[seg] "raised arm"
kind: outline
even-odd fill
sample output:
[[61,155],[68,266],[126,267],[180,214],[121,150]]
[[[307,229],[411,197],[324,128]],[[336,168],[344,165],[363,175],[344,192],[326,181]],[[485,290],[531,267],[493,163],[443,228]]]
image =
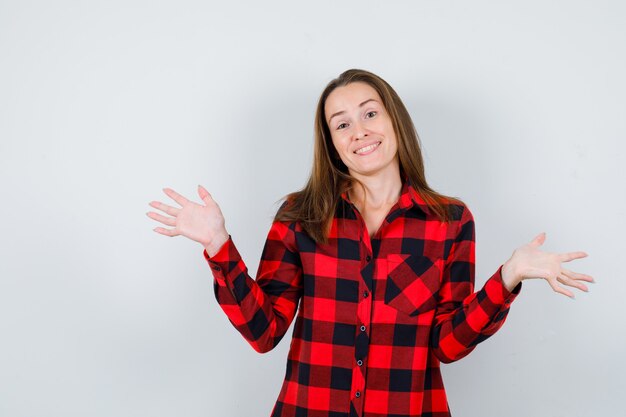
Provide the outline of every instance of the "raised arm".
[[274,222],[268,234],[257,273],[257,279],[253,280],[249,275],[247,269],[232,240],[228,240],[218,252],[211,258],[205,250],[205,256],[211,267],[215,278],[214,285],[216,299],[231,322],[257,352],[264,353],[274,348],[284,336],[295,315],[302,292],[302,270],[299,255],[295,247],[295,235],[292,223]]
[[170,189],[164,189],[165,193],[179,204],[181,208],[172,207],[154,200],[150,205],[171,217],[152,212],[146,213],[149,217],[171,227],[170,229],[160,227],[154,228],[155,232],[171,237],[181,235],[198,242],[205,248],[204,255],[213,270],[215,295],[219,304],[231,322],[256,351],[263,353],[273,349],[283,337],[294,317],[302,292],[300,259],[296,248],[293,224],[274,222],[269,232],[255,280],[250,277],[246,266],[225,228],[225,222],[218,205],[204,188],[199,185],[198,193],[204,204],[196,204]]
[[451,362],[459,359],[470,353],[476,345],[494,334],[504,323],[511,304],[521,289],[522,280],[532,278],[545,278],[555,291],[572,297],[572,292],[558,285],[559,283],[587,291],[587,287],[580,281],[594,282],[590,276],[573,272],[562,268],[561,263],[586,256],[583,252],[573,252],[565,254],[556,254],[540,251],[539,247],[545,239],[545,235],[541,234],[530,243],[515,250],[510,259],[493,274],[479,291],[474,292],[475,258],[475,232],[473,216],[467,207],[464,207],[458,229],[453,240],[450,253],[444,270],[439,302],[431,335],[431,345],[436,356],[443,362]]

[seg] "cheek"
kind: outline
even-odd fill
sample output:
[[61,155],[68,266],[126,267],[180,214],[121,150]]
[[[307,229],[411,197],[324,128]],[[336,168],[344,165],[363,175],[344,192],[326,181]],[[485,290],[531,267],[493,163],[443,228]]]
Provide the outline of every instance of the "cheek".
[[336,134],[331,136],[332,140],[332,144],[335,150],[340,153],[345,151],[346,147],[348,146],[348,142],[345,138],[338,134]]
[[335,137],[333,137],[330,145],[331,147],[329,150],[332,157],[334,158],[339,157],[342,155],[341,146],[341,142]]

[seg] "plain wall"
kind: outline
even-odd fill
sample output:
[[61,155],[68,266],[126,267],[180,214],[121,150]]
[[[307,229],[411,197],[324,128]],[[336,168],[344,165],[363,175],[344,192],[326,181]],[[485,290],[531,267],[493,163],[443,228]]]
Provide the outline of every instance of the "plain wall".
[[228,229],[253,275],[279,198],[305,184],[312,158],[313,119],[316,102],[325,84],[347,68],[365,68],[382,76],[396,89],[410,110],[423,145],[429,182],[438,191],[464,199],[476,217],[478,288],[516,248],[546,230],[546,251],[586,250],[591,256],[569,266],[596,276],[597,284],[573,301],[552,291],[545,281],[526,281],[504,327],[462,361],[442,367],[452,411],[455,417],[499,417],[620,415],[626,344],[623,300],[626,289],[621,263],[624,257],[626,98],[626,6],[620,1],[396,1],[236,2],[98,1],[0,1],[0,408],[1,417],[269,416],[282,382],[291,332],[270,354],[258,355],[233,328],[213,298],[212,275],[198,244],[182,238],[171,239],[152,232],[157,223],[145,217],[151,200],[168,201],[161,188],[168,186],[197,201],[196,184],[204,184],[222,207]]

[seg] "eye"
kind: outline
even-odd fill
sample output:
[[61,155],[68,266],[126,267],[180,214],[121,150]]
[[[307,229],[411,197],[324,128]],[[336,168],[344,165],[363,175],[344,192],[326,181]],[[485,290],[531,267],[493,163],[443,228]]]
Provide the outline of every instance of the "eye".
[[341,123],[341,124],[337,126],[337,130],[343,129],[343,128],[347,126],[347,124],[345,123]]
[[370,111],[366,113],[366,117],[372,118],[372,117],[376,116],[377,112],[378,111]]

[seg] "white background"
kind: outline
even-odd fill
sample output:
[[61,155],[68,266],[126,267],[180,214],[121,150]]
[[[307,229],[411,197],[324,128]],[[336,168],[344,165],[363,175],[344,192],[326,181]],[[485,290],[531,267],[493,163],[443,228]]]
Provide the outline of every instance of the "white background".
[[429,182],[438,191],[463,198],[474,214],[477,227],[477,286],[481,286],[514,249],[546,230],[548,251],[586,250],[591,256],[570,266],[596,276],[597,284],[574,301],[553,292],[544,281],[526,281],[503,329],[460,362],[444,366],[444,375],[454,417],[622,415],[626,338],[623,267],[625,226],[624,159],[626,132],[626,6],[620,1],[388,1],[243,2],[110,0],[98,2],[60,1],[0,1],[0,417],[103,416],[269,416],[282,381],[291,332],[273,352],[259,356],[234,329],[214,300],[211,274],[198,243],[156,235],[152,230],[157,224],[145,216],[149,200],[167,200],[161,190],[165,185],[196,199],[196,184],[203,183],[222,207],[231,234],[253,275],[279,198],[303,186],[311,165],[314,106],[325,84],[347,68],[364,68],[379,74],[394,87],[410,110],[423,143]]

